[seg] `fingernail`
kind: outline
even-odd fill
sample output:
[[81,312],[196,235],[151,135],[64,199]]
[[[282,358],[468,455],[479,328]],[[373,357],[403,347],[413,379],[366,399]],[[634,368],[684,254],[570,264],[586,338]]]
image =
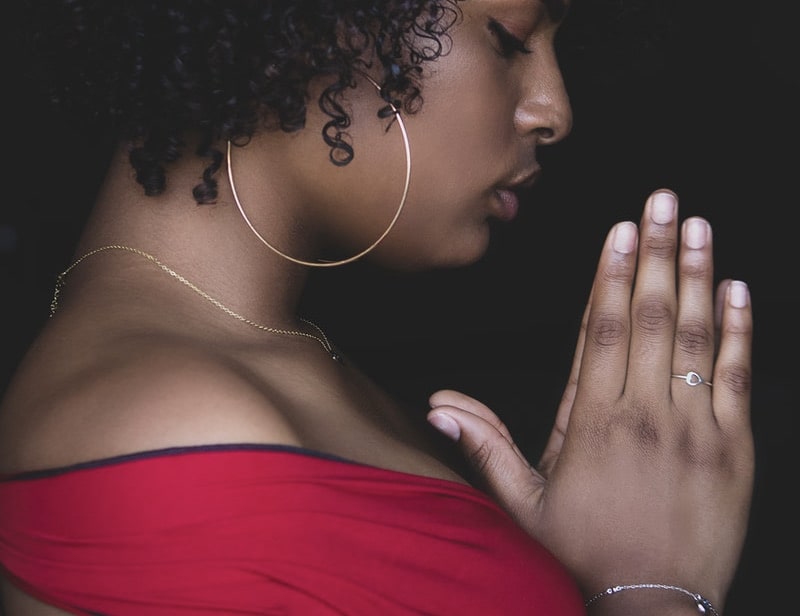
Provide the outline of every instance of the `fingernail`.
[[668,224],[674,219],[676,206],[676,202],[675,198],[672,194],[665,192],[658,192],[653,197],[651,205],[651,220],[658,224]]
[[729,286],[728,292],[729,296],[729,301],[732,306],[738,308],[742,308],[747,305],[748,297],[748,289],[747,284],[741,281],[732,281]]
[[637,228],[635,224],[631,222],[624,222],[617,225],[614,231],[612,245],[615,251],[624,254],[630,253],[635,249],[636,243]]
[[458,441],[460,437],[460,428],[456,421],[451,417],[443,413],[437,413],[429,416],[428,420],[435,428],[454,441]]
[[686,244],[689,248],[696,249],[700,249],[704,247],[708,240],[708,236],[709,226],[707,222],[701,219],[693,218],[686,221],[684,231]]

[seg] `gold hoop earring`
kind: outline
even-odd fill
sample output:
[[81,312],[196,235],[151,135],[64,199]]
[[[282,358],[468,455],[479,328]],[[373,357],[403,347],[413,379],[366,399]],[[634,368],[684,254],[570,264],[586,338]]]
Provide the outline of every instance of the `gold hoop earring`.
[[[241,215],[248,226],[260,241],[271,250],[280,256],[292,262],[302,265],[313,267],[331,267],[350,263],[362,257],[374,249],[388,234],[392,230],[404,207],[410,182],[411,168],[411,156],[409,140],[405,126],[399,110],[393,103],[387,103],[400,128],[403,140],[406,163],[406,169],[403,193],[398,207],[389,225],[376,241],[360,252],[348,258],[336,261],[306,261],[290,256],[269,243],[255,228],[247,216],[236,192],[233,175],[231,159],[232,144],[228,139],[226,157],[229,182],[234,200]],[[380,92],[380,85],[367,75],[363,76]]]

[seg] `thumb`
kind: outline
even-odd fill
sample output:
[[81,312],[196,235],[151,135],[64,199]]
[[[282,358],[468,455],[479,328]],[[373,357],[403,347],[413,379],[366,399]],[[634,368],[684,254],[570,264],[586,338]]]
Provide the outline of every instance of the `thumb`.
[[527,513],[534,506],[543,485],[543,479],[531,466],[515,444],[505,424],[487,407],[473,398],[451,390],[442,390],[430,397],[431,408],[426,419],[438,430],[456,442],[464,455],[488,491],[515,519],[523,527],[529,526],[532,521]]

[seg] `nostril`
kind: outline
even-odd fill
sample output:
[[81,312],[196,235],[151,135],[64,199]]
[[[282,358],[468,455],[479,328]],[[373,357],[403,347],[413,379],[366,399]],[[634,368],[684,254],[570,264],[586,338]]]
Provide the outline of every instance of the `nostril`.
[[546,140],[551,140],[555,136],[555,132],[552,128],[546,127],[539,127],[535,129],[538,136]]

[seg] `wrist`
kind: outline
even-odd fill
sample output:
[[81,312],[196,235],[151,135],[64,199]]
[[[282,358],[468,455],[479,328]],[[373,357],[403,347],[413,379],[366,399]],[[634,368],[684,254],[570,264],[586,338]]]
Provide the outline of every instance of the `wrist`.
[[661,616],[721,616],[720,612],[711,603],[707,598],[679,586],[655,583],[641,583],[637,584],[619,585],[610,587],[588,598],[585,603],[589,616],[632,616],[644,613],[657,613]]

